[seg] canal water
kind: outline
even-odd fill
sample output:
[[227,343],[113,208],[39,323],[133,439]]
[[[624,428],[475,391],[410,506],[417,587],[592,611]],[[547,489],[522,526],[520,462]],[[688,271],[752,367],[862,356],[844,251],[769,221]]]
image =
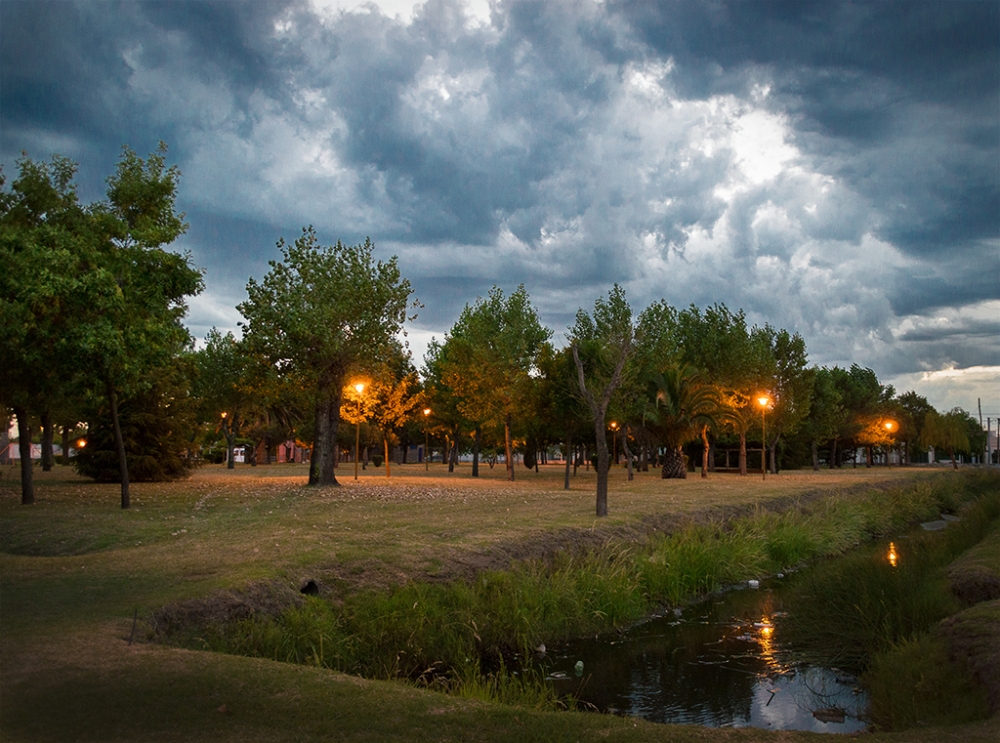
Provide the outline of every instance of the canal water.
[[660,723],[687,723],[713,727],[744,726],[780,730],[790,729],[834,733],[849,733],[866,729],[863,715],[868,703],[855,678],[838,670],[808,664],[781,640],[783,579],[772,579],[754,587],[732,590],[686,608],[655,617],[622,634],[582,640],[547,649],[544,662],[548,678],[560,695],[570,695],[596,710],[640,717]]

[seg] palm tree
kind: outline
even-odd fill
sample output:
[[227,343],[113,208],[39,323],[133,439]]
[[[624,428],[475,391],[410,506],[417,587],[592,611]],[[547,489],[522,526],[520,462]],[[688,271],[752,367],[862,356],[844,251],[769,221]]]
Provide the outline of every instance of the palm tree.
[[707,477],[708,428],[715,425],[721,413],[717,389],[705,380],[700,371],[688,366],[670,368],[655,378],[655,404],[646,410],[644,417],[647,426],[657,437],[666,450],[662,472],[662,478],[686,478],[685,459],[682,450],[684,444],[701,437],[704,443],[705,453],[702,463],[702,477]]

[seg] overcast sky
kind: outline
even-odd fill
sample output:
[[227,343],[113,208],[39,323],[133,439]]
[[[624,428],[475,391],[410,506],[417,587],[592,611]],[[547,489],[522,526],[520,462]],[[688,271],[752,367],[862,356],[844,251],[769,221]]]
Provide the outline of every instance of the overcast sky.
[[636,312],[661,297],[678,307],[722,302],[752,319],[801,333],[815,365],[866,365],[899,390],[916,389],[941,410],[957,405],[1000,417],[1000,4],[997,0],[934,2],[650,2],[431,0],[421,5],[408,2],[60,2],[5,0],[0,5],[0,160],[9,179],[21,150],[38,160],[57,152],[80,162],[80,197],[97,201],[124,143],[145,156],[163,139],[183,174],[178,200],[191,228],[177,243],[206,273],[206,293],[190,301],[189,328],[199,338],[212,326],[235,330],[248,276],[263,277],[279,236],[294,239],[304,225],[314,224],[325,243],[373,239],[381,256],[395,255],[424,307],[408,332],[418,367],[428,338],[446,333],[463,307],[498,284],[508,293],[523,282],[558,344],[576,312],[620,282]]

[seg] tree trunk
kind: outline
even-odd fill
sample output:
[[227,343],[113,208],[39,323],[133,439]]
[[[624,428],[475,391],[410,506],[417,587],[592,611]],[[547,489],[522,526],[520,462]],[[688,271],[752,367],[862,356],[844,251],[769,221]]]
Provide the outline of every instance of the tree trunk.
[[604,434],[605,430],[604,411],[600,411],[602,415],[595,415],[595,424],[597,456],[597,481],[596,504],[596,515],[599,517],[608,515],[608,503],[607,505],[610,458],[607,446],[606,438]]
[[819,462],[818,447],[818,443],[814,438],[811,442],[811,449],[813,469],[815,471],[819,471]]
[[335,463],[337,432],[339,426],[340,384],[331,384],[329,388],[334,392],[325,392],[317,403],[315,411],[315,433],[314,454],[310,470],[310,485],[319,486],[339,486],[335,473]]
[[623,368],[630,353],[631,346],[628,340],[621,346],[621,354],[610,379],[601,394],[600,400],[596,399],[586,385],[584,370],[576,344],[572,344],[572,352],[577,371],[577,379],[580,391],[584,397],[593,417],[598,458],[597,477],[596,516],[607,516],[608,464],[607,442],[605,436],[606,411],[612,394],[619,385]]
[[509,412],[505,417],[505,453],[507,472],[507,480],[512,482],[515,478],[514,473],[514,467],[511,436],[512,416]]
[[55,461],[53,444],[54,442],[54,432],[52,420],[50,412],[46,411],[41,414],[41,462],[43,472],[48,472],[53,469]]
[[661,474],[661,479],[686,479],[687,471],[685,460],[682,447],[667,447],[663,459],[663,463]]
[[628,435],[629,427],[627,423],[623,428],[622,437],[622,446],[623,452],[627,460],[628,481],[634,481],[634,475],[632,459],[632,455],[628,445]]
[[473,437],[473,451],[472,474],[473,477],[479,477],[480,438],[481,433],[478,425],[474,430]]
[[958,470],[958,465],[955,457],[955,453],[953,449],[950,449],[949,452],[952,465],[954,470]]
[[106,389],[110,407],[115,441],[119,462],[121,485],[121,508],[126,509],[130,507],[130,501],[128,471],[126,455],[120,423],[117,396],[111,381],[106,380]]
[[227,469],[235,469],[235,464],[234,452],[235,446],[235,433],[232,429],[231,421],[227,418],[223,424],[223,430],[227,443]]
[[13,408],[17,420],[19,440],[18,444],[20,459],[22,505],[32,505],[34,502],[33,475],[31,453],[31,441],[32,433],[27,410],[23,408]]
[[312,486],[318,484],[318,450],[315,436],[310,451],[308,485]]
[[708,473],[708,463],[711,449],[707,431],[708,425],[703,425],[701,434],[703,443],[703,453],[701,471],[701,479],[707,479]]
[[570,490],[571,460],[575,460],[575,453],[573,450],[572,435],[571,431],[567,431],[566,440],[566,454],[564,478],[564,490]]
[[773,476],[777,474],[777,469],[776,450],[780,436],[775,436],[769,447],[768,445],[770,460],[770,472]]
[[739,435],[740,446],[739,453],[739,471],[740,475],[745,476],[748,474],[747,465],[747,441],[745,432],[741,432]]
[[829,468],[832,469],[837,465],[837,438],[831,439],[830,452],[830,457]]
[[455,439],[452,441],[449,458],[449,472],[453,472],[458,462],[458,436],[456,435]]
[[384,457],[385,461],[386,473],[387,478],[391,478],[390,455],[388,438],[384,436]]

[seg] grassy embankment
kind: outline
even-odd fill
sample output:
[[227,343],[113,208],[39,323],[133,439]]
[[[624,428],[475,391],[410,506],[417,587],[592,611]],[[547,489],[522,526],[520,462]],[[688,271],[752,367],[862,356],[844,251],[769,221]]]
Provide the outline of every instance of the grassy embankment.
[[[521,470],[517,484],[504,483],[495,472],[478,483],[461,474],[450,477],[409,468],[388,483],[371,471],[359,483],[326,493],[301,488],[303,473],[292,468],[261,468],[232,475],[211,468],[187,483],[137,486],[131,512],[116,511],[114,487],[83,483],[62,470],[40,480],[37,506],[23,510],[17,503],[17,482],[5,479],[0,494],[2,653],[0,726],[5,740],[189,740],[193,739],[302,740],[331,736],[340,739],[586,739],[606,735],[631,740],[663,739],[664,729],[640,721],[572,714],[550,714],[428,694],[397,684],[363,681],[322,669],[142,644],[126,645],[134,608],[144,617],[166,603],[212,596],[262,580],[297,586],[305,578],[316,578],[326,597],[342,605],[374,588],[383,596],[412,580],[462,578],[509,566],[510,559],[558,552],[558,546],[643,540],[657,527],[680,527],[684,519],[712,520],[735,510],[792,504],[805,491],[835,492],[813,504],[851,500],[844,487],[914,476],[897,470],[785,475],[761,483],[729,476],[667,484],[650,475],[627,484],[620,472],[613,483],[610,520],[594,523],[591,474],[581,474],[568,494],[559,488],[560,472],[554,468],[537,476]],[[670,728],[673,739],[778,739],[768,734]],[[956,737],[988,739],[996,730],[989,724],[963,727]]]
[[872,723],[887,730],[981,719],[1000,709],[1000,523],[1000,494],[993,489],[958,510],[961,518],[940,531],[911,530],[889,542],[856,550],[837,560],[821,563],[798,579],[787,600],[794,610],[783,622],[782,635],[799,649],[818,654],[825,662],[859,673],[870,694]]

